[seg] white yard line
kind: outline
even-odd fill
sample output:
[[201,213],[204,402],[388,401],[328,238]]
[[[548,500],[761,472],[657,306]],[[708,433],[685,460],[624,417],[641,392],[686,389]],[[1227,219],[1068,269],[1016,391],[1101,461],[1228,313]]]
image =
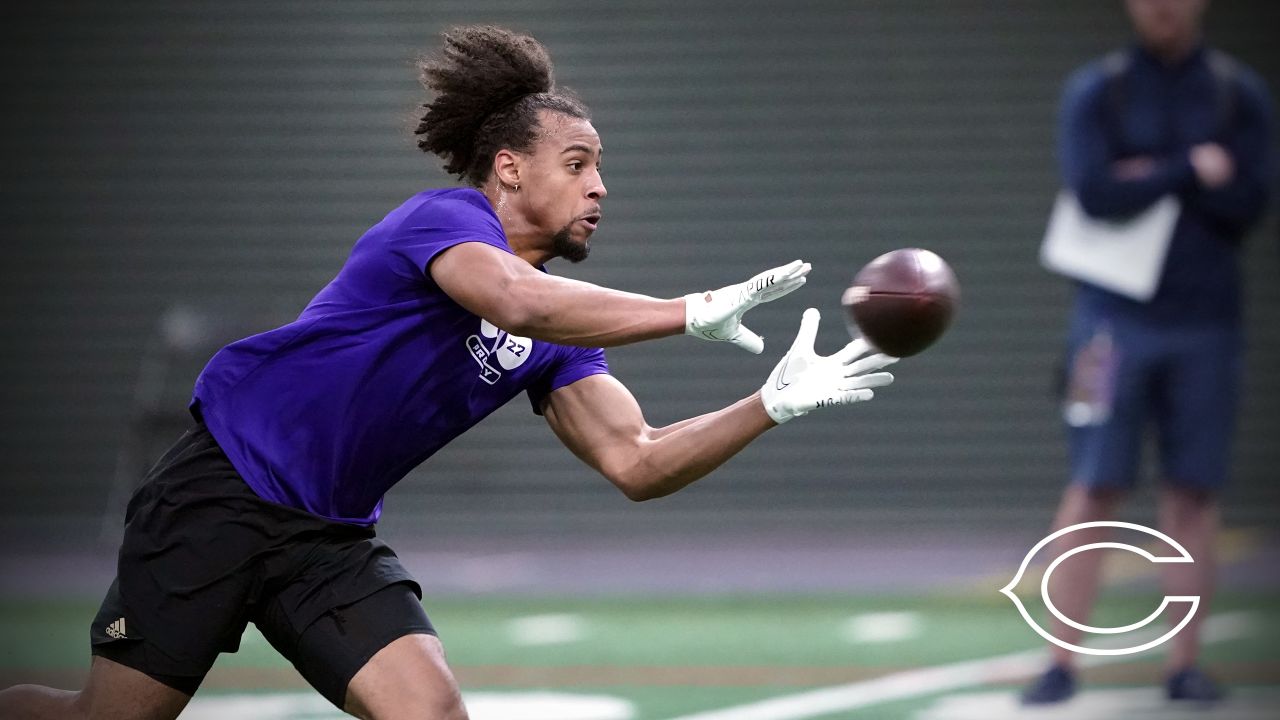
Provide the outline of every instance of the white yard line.
[[875,612],[854,615],[841,624],[840,635],[846,641],[852,644],[878,644],[900,642],[914,639],[922,634],[924,626],[921,614],[916,612]]
[[574,614],[544,614],[515,618],[504,624],[509,641],[515,646],[537,646],[556,645],[580,642],[587,636],[586,624],[581,616]]
[[[801,720],[970,686],[1028,678],[1043,670],[1049,656],[1045,648],[895,673],[874,679],[767,699],[738,706],[681,716],[670,720]],[[1247,634],[1255,623],[1249,613],[1229,613],[1209,617],[1202,627],[1202,642],[1206,644],[1238,638]],[[1079,665],[1093,666],[1129,661],[1140,656],[1079,656]],[[1130,643],[1144,633],[1134,633],[1123,640]],[[1150,632],[1152,638],[1159,633]]]
[[941,696],[915,716],[915,720],[1045,720],[1114,720],[1119,717],[1128,720],[1276,720],[1275,709],[1280,698],[1280,691],[1264,687],[1232,687],[1228,701],[1208,708],[1194,703],[1172,703],[1166,699],[1162,686],[1150,686],[1091,690],[1080,694],[1069,702],[1031,709],[1021,706],[1017,694],[1006,690],[960,692]]
[[[464,692],[464,700],[470,717],[474,720],[634,720],[637,711],[630,701],[613,696],[573,694],[544,691],[524,692]],[[194,698],[179,720],[225,720],[230,717],[239,720],[341,720],[350,718],[314,691],[270,694],[246,693]]]

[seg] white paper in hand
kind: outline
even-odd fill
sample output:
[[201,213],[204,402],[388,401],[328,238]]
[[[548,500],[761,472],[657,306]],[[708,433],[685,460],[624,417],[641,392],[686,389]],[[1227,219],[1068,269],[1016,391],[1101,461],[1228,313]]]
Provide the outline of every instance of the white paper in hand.
[[1148,301],[1155,295],[1172,235],[1180,213],[1180,203],[1174,195],[1165,196],[1137,215],[1122,221],[1112,221],[1088,216],[1070,191],[1063,191],[1058,194],[1040,253],[1041,264],[1051,271],[1142,301]]

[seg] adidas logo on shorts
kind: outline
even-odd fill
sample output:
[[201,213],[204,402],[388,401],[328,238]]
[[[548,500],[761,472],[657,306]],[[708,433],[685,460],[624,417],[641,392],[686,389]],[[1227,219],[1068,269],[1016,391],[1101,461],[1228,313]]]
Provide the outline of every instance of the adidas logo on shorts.
[[106,629],[106,634],[111,637],[117,639],[127,639],[126,628],[126,620],[122,617],[108,625]]

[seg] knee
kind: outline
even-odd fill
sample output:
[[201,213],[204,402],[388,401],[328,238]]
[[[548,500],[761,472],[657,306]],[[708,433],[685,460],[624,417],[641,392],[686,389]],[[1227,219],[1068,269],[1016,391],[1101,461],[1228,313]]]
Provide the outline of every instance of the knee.
[[429,697],[421,699],[419,707],[422,713],[415,713],[413,717],[419,717],[425,720],[468,720],[469,716],[462,701],[460,693],[456,689],[451,693],[442,694],[434,693]]
[[1113,512],[1127,494],[1126,490],[1114,488],[1089,488],[1085,491],[1088,501],[1097,507],[1109,513]]
[[401,708],[397,708],[389,714],[385,712],[376,712],[372,715],[380,720],[385,717],[390,720],[396,718],[412,718],[416,720],[468,720],[469,716],[463,704],[460,692],[456,691],[444,694],[436,693],[417,698],[416,710],[406,714],[401,714]]
[[1165,529],[1176,533],[1201,528],[1211,528],[1216,524],[1217,514],[1217,501],[1213,495],[1202,491],[1178,488],[1166,491],[1162,497],[1161,508],[1161,523]]
[[442,720],[469,720],[469,717],[464,707],[460,698],[457,698],[439,708],[437,714],[430,716]]
[[1212,493],[1203,489],[1173,486],[1169,486],[1163,490],[1164,499],[1175,508],[1188,512],[1204,512],[1216,508],[1216,496]]
[[1107,520],[1114,516],[1118,507],[1126,497],[1128,493],[1127,489],[1108,487],[1092,487],[1082,483],[1074,483],[1069,486],[1063,499],[1063,510],[1073,522]]
[[397,720],[401,718],[412,718],[416,720],[470,720],[460,697],[450,698],[432,698],[413,703],[397,703],[394,709],[383,708],[371,709],[360,702],[349,699],[344,708],[345,712],[363,720]]

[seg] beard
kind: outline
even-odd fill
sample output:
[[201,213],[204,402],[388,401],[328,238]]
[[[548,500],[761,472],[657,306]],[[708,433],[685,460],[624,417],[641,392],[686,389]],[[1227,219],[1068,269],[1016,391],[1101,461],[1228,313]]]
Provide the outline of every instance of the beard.
[[579,263],[586,259],[590,252],[590,245],[588,239],[578,242],[574,240],[571,234],[572,223],[559,230],[553,237],[553,251],[555,256],[563,258],[572,263]]

